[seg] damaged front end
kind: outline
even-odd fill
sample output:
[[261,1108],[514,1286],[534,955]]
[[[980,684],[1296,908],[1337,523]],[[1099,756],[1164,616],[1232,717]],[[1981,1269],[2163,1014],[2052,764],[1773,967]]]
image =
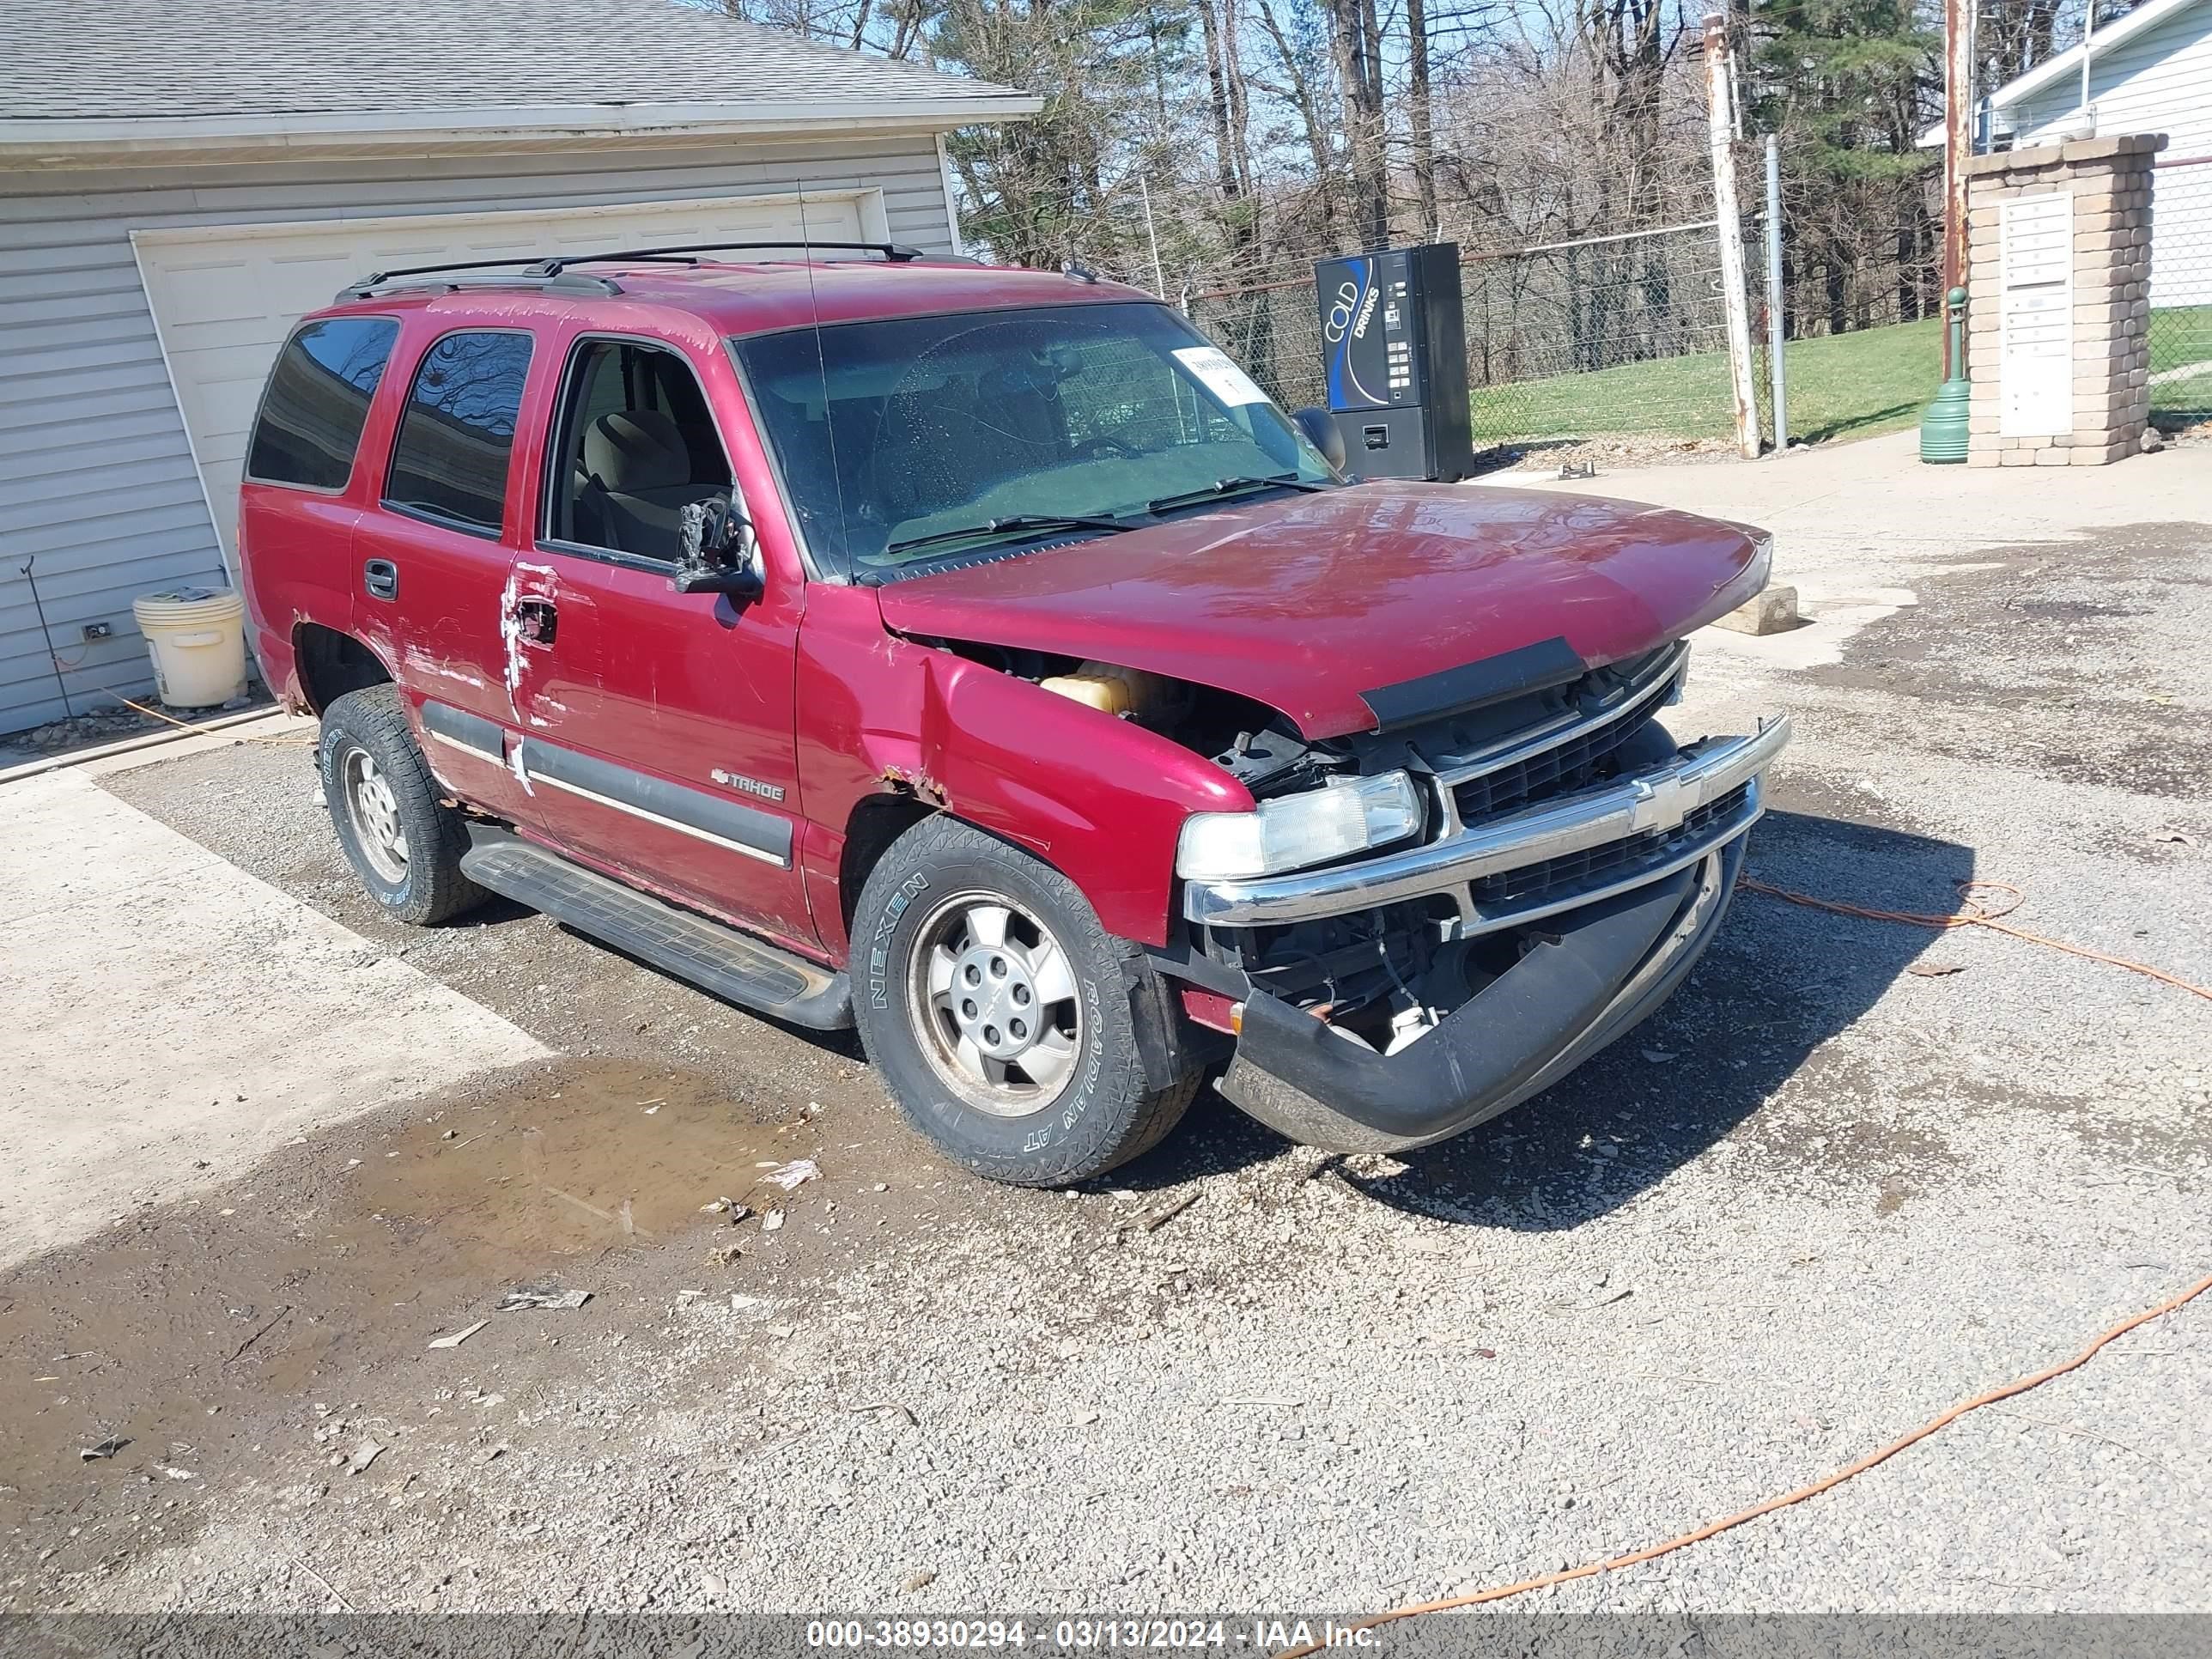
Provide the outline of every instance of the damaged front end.
[[1304,1143],[1343,1151],[1404,1150],[1462,1133],[1545,1088],[1651,1013],[1686,975],[1717,929],[1762,800],[1762,774],[1790,735],[1784,716],[1750,734],[1678,746],[1657,718],[1686,674],[1688,645],[1678,641],[1632,659],[1438,718],[1400,720],[1381,732],[1310,743],[1277,726],[1241,733],[1215,757],[1253,793],[1261,811],[1185,836],[1182,890],[1188,943],[1159,954],[1160,968],[1190,988],[1187,1004],[1224,1012],[1238,1041],[1222,1091],[1252,1115]]

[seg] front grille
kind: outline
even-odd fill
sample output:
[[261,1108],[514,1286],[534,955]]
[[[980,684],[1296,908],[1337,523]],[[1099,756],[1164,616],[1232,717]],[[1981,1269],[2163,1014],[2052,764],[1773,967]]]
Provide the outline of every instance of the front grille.
[[1743,809],[1752,787],[1749,782],[1694,809],[1673,830],[1653,830],[1480,879],[1472,884],[1472,896],[1478,907],[1529,903],[1571,895],[1596,886],[1643,862],[1654,861],[1675,845],[1686,844]]
[[1390,754],[1369,757],[1363,770],[1380,770],[1407,754],[1422,769],[1448,780],[1458,819],[1469,824],[1603,781],[1622,769],[1618,756],[1650,727],[1684,670],[1687,647],[1678,642],[1586,673],[1572,683],[1523,696],[1486,708],[1449,717],[1377,740]]
[[1452,792],[1462,822],[1472,823],[1485,817],[1583,787],[1597,780],[1600,764],[1650,724],[1657,713],[1656,700],[1650,700],[1611,723],[1596,727],[1530,757],[1458,785]]
[[1223,931],[1217,957],[1243,968],[1254,986],[1297,1007],[1324,1001],[1340,1014],[1361,1008],[1419,979],[1429,969],[1437,933],[1436,902],[1426,900],[1379,908],[1374,911],[1262,929]]

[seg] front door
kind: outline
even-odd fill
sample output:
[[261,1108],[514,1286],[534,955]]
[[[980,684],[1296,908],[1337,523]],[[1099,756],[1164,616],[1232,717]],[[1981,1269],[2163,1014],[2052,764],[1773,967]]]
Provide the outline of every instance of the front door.
[[759,600],[678,592],[673,584],[683,507],[733,492],[729,453],[693,356],[664,343],[585,333],[569,340],[542,465],[538,544],[515,564],[505,623],[516,641],[516,707],[523,720],[522,767],[532,791],[532,823],[572,854],[689,904],[811,950],[814,943],[797,864],[799,820],[793,704],[795,645],[804,588],[772,573]]

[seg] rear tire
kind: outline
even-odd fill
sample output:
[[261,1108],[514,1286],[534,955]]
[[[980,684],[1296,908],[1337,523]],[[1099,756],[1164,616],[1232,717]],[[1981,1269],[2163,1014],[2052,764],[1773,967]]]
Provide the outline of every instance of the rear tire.
[[467,845],[463,814],[441,802],[442,793],[412,735],[398,688],[387,684],[350,692],[334,700],[324,712],[317,757],[324,793],[340,846],[369,894],[388,915],[413,925],[428,927],[482,904],[488,894],[461,873],[459,860]]
[[883,854],[861,890],[851,931],[855,1013],[865,1048],[905,1117],[949,1156],[975,1174],[1014,1185],[1059,1188],[1098,1175],[1143,1153],[1165,1138],[1190,1103],[1200,1081],[1194,1072],[1156,1087],[1141,1060],[1129,993],[1130,975],[1151,973],[1138,947],[1107,933],[1079,890],[1056,870],[970,825],[939,816],[913,826]]

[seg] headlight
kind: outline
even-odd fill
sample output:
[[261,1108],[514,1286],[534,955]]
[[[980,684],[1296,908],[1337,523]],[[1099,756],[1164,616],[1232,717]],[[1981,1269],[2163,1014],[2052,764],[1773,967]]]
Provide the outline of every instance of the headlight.
[[1260,876],[1308,867],[1413,836],[1423,827],[1422,797],[1408,774],[1401,770],[1370,778],[1334,782],[1317,789],[1268,800],[1249,813],[1196,813],[1184,823],[1179,843],[1176,873],[1186,878],[1223,879]]

